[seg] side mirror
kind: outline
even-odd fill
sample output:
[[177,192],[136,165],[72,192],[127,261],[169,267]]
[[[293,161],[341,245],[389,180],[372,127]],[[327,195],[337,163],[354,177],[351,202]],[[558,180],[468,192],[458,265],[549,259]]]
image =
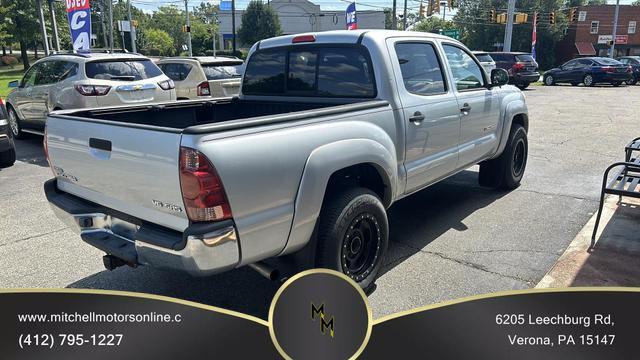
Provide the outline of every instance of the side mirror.
[[507,84],[509,80],[509,76],[507,71],[503,69],[499,68],[497,68],[492,70],[490,75],[491,79],[491,87],[493,87],[502,86]]
[[18,80],[14,80],[10,82],[9,81],[8,86],[10,88],[18,88],[20,83],[19,82]]

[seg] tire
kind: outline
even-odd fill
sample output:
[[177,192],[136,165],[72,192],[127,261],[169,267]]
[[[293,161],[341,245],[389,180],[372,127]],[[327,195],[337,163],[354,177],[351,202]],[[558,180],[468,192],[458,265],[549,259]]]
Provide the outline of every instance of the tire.
[[8,113],[8,117],[7,119],[9,124],[9,128],[12,133],[14,139],[22,139],[25,137],[25,133],[22,131],[22,127],[20,123],[20,120],[15,110],[10,106],[7,107]]
[[581,83],[572,82],[571,85],[573,86],[577,86]]
[[556,85],[556,84],[555,80],[552,75],[548,75],[544,77],[543,81],[545,86],[551,86]]
[[621,82],[614,82],[611,84],[615,87],[619,87],[621,84]]
[[497,158],[480,163],[480,168],[479,181],[481,186],[506,189],[514,189],[519,186],[526,168],[528,151],[528,143],[526,130],[520,124],[514,124],[511,129],[509,136],[508,142],[502,154]]
[[530,84],[531,83],[520,83],[515,85],[521,90],[525,90]]
[[316,256],[316,267],[326,268],[336,270],[352,278],[365,290],[372,286],[382,266],[388,245],[388,222],[385,208],[376,194],[366,188],[352,188],[326,198],[321,212],[317,236],[318,246]]
[[636,85],[638,81],[639,80],[635,78],[631,78],[633,79],[627,80],[624,82],[628,85]]
[[592,87],[595,86],[595,82],[592,75],[590,74],[588,74],[584,76],[583,80],[583,84],[588,87]]
[[10,167],[14,164],[16,160],[16,155],[15,150],[16,149],[12,148],[4,152],[0,153],[0,168]]

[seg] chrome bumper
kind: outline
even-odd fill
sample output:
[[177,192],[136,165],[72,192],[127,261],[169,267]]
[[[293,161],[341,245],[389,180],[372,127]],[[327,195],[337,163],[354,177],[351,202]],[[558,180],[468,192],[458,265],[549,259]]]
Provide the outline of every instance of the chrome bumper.
[[[228,225],[200,234],[187,235],[185,248],[176,250],[160,246],[139,240],[138,236],[141,226],[102,212],[94,212],[72,213],[60,207],[58,201],[52,201],[50,190],[45,183],[45,193],[56,216],[82,237],[84,241],[110,254],[120,258],[130,265],[147,265],[158,268],[183,271],[195,276],[206,276],[235,268],[240,261],[240,252],[236,231],[234,225]],[[57,192],[54,196],[65,196],[77,202],[82,200],[67,194]]]

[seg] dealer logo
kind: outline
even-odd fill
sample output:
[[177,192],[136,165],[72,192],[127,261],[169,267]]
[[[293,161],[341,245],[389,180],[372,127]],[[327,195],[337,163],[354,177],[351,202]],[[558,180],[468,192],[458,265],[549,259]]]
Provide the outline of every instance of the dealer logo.
[[326,329],[329,329],[329,333],[332,339],[334,336],[334,319],[332,316],[327,322],[327,317],[325,316],[324,307],[324,303],[318,308],[311,302],[311,320],[316,321],[317,316],[320,320],[320,330],[324,336],[325,332],[326,334]]

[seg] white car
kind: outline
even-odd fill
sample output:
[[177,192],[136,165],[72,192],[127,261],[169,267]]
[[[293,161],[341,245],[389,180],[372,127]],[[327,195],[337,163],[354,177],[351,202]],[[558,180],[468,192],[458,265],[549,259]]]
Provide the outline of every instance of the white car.
[[15,138],[20,138],[24,132],[42,134],[47,116],[53,110],[88,108],[119,105],[131,105],[176,100],[175,85],[149,58],[138,54],[126,53],[113,54],[107,53],[69,53],[50,55],[34,63],[24,75],[21,81],[11,81],[8,86],[15,89],[6,99],[9,126]]
[[476,57],[487,74],[490,74],[492,70],[496,68],[496,64],[493,58],[486,52],[478,51],[474,51],[473,53]]
[[216,57],[178,57],[161,59],[157,63],[164,73],[175,82],[177,98],[178,100],[195,99],[200,99],[204,97],[231,97],[239,94],[241,79],[244,67],[242,60],[234,57],[226,57],[218,56]]

